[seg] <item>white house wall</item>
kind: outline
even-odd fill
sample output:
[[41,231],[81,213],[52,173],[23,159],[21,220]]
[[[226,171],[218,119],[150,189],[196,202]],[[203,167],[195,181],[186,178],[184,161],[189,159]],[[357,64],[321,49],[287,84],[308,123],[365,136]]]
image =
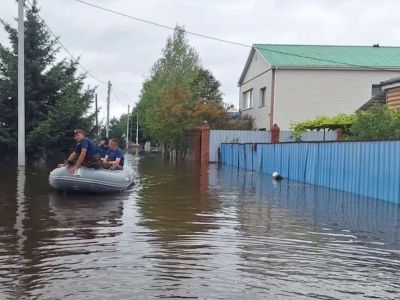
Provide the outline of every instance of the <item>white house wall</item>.
[[247,69],[244,77],[241,83],[245,83],[269,69],[270,69],[270,66],[266,60],[256,51],[255,51],[253,56]]
[[[269,64],[255,51],[246,73],[239,91],[239,100],[240,98],[239,106],[243,113],[252,116],[255,120],[255,128],[258,129],[264,128],[269,130],[271,89],[272,75]],[[244,109],[244,102],[243,93],[251,89],[252,89],[253,99],[253,107],[249,109]],[[260,89],[266,87],[266,93],[265,106],[261,107],[260,104]]]
[[303,121],[321,115],[335,116],[340,113],[353,113],[362,105],[371,98],[371,94],[372,84],[376,84],[380,82],[400,75],[400,72],[386,71],[364,70],[363,71],[351,70],[289,70],[279,69],[276,71],[275,84],[274,123],[278,124],[281,130],[289,130],[292,123]]

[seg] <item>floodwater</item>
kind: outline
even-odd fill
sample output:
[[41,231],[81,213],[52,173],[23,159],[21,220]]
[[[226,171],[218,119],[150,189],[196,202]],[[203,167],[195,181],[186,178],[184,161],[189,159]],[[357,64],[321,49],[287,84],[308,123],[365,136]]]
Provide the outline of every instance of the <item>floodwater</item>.
[[137,171],[137,184],[127,192],[113,196],[63,195],[52,190],[47,183],[48,171],[35,169],[23,171],[3,170],[0,177],[0,299],[141,299],[164,298],[223,299],[361,299],[365,298],[400,299],[400,206],[314,186],[286,181],[274,184],[269,176],[213,165],[208,170],[191,164],[171,165],[155,156],[149,155],[136,160],[131,158],[130,163]]

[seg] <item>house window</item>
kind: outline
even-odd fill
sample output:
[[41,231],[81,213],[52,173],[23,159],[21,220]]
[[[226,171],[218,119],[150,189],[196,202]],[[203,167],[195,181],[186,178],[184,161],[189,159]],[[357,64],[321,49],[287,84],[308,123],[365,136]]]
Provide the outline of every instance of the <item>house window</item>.
[[264,87],[260,89],[260,98],[259,105],[260,107],[265,106],[266,98],[266,87]]
[[372,97],[380,95],[382,92],[382,90],[381,85],[377,84],[372,84]]
[[243,105],[244,109],[253,108],[252,89],[243,93]]

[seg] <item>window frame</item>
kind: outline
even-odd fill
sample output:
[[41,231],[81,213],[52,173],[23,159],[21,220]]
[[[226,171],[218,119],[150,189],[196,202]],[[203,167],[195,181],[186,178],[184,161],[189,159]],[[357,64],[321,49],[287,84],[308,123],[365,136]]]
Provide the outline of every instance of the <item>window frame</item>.
[[[253,88],[247,90],[242,93],[243,97],[243,110],[245,110],[253,108],[254,105],[253,100]],[[246,95],[249,94],[249,106],[247,106],[247,102]]]
[[261,88],[260,87],[259,102],[259,107],[262,107],[266,106],[266,88],[265,86]]

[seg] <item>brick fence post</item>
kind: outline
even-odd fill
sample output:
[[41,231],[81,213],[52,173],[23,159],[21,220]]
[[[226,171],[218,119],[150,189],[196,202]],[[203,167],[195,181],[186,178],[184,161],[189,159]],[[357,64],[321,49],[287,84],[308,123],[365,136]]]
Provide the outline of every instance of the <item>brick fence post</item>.
[[275,123],[271,129],[271,143],[275,144],[280,142],[280,129],[278,125],[276,124]]
[[208,164],[209,162],[209,154],[210,134],[210,127],[207,121],[204,121],[201,131],[201,164]]

